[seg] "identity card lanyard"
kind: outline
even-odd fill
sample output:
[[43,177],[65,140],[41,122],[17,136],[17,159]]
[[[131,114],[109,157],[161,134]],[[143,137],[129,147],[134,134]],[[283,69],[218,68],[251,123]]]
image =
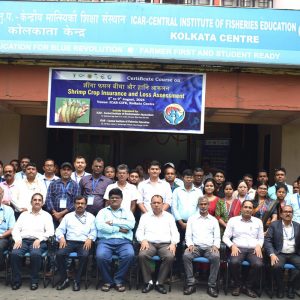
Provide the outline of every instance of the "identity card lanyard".
[[294,239],[294,230],[293,223],[291,223],[292,228],[292,232],[290,237],[288,237],[287,233],[284,227],[283,225],[283,228],[284,234],[286,238],[290,241]]
[[62,188],[62,190],[63,194],[61,199],[60,200],[60,207],[61,209],[65,209],[67,206],[67,191],[70,184],[70,180],[66,186],[63,183]]
[[93,177],[92,180],[92,195],[89,195],[88,198],[87,205],[93,205],[94,203],[94,192],[101,178],[100,178],[97,180],[96,181]]

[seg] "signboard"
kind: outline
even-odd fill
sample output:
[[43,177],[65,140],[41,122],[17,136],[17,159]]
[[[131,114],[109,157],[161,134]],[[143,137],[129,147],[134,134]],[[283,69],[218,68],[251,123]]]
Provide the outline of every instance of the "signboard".
[[258,9],[171,5],[158,5],[142,3],[110,3],[44,2],[1,1],[0,12],[0,55],[8,57],[13,55],[19,57],[53,57],[79,59],[87,59],[108,58],[118,60],[129,60],[136,59],[148,61],[178,61],[190,63],[199,62],[225,64],[283,65],[300,66],[300,11],[292,10]]
[[147,72],[117,71],[93,69],[50,69],[49,84],[49,92],[47,122],[47,127],[66,128],[119,130],[199,134],[204,132],[204,122],[205,74]]

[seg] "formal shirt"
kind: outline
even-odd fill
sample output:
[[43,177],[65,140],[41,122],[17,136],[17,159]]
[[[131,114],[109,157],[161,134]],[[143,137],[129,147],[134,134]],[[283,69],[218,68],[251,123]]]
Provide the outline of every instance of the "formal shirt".
[[300,195],[298,193],[294,193],[296,194],[291,195],[290,200],[289,198],[286,202],[286,205],[290,205],[293,209],[293,221],[300,223]]
[[283,242],[282,253],[290,254],[291,253],[295,253],[295,241],[294,228],[292,222],[291,224],[287,226],[282,221],[283,231]]
[[59,241],[61,237],[65,237],[66,241],[80,241],[84,242],[88,239],[95,241],[97,234],[95,223],[95,217],[91,213],[85,212],[82,216],[77,215],[75,211],[69,213],[65,215],[55,233],[57,240]]
[[[22,171],[18,172],[15,174],[15,180],[24,180],[26,178],[26,174]],[[43,177],[43,175],[39,173],[37,173],[36,177],[41,180]]]
[[172,199],[172,191],[169,183],[160,179],[158,179],[158,181],[154,183],[151,182],[149,178],[139,183],[138,187],[139,193],[140,191],[141,197],[137,203],[143,203],[147,211],[152,211],[151,206],[151,200],[152,196],[157,195],[158,195],[162,196],[163,200],[163,202],[169,204],[171,207]]
[[18,181],[14,180],[14,182],[13,183],[9,185],[6,181],[4,181],[0,183],[0,187],[3,189],[4,193],[2,201],[3,204],[10,205],[11,201],[17,197]]
[[[102,175],[97,179],[94,179],[92,175],[87,175],[89,176],[85,176],[80,180],[79,185],[81,194],[84,196],[88,199],[88,203],[87,210],[95,215],[96,214],[104,207],[104,201],[103,197],[105,193],[105,191],[108,185],[113,183],[112,180]],[[93,200],[89,200],[89,196],[91,196]]]
[[54,235],[54,227],[51,215],[47,212],[41,209],[38,213],[33,213],[31,209],[31,211],[26,211],[21,214],[16,222],[14,227],[12,231],[12,236],[14,241],[20,241],[23,239],[38,239],[41,241],[46,241],[49,237]]
[[31,210],[31,199],[33,194],[38,193],[42,194],[43,195],[43,199],[45,199],[47,190],[46,189],[44,184],[41,180],[36,177],[33,182],[28,182],[27,178],[18,181],[17,186],[16,193],[16,197],[12,199],[11,203],[15,209],[17,211],[21,211],[21,209],[26,208],[27,210]]
[[[135,224],[135,220],[134,216],[130,210],[126,210],[121,207],[116,210],[114,210],[109,206],[99,211],[96,217],[95,222],[97,231],[97,235],[99,239],[110,239],[114,238],[123,239],[127,239],[131,241],[133,237],[132,229],[134,228]],[[128,229],[127,233],[120,232],[120,228]],[[107,224],[108,220],[112,222],[112,225]]]
[[13,209],[7,205],[1,204],[0,207],[0,235],[1,235],[8,230],[13,228],[15,224],[15,218]]
[[105,201],[106,200],[109,200],[109,193],[112,189],[117,188],[121,189],[123,194],[123,198],[121,203],[121,207],[125,209],[130,210],[132,201],[136,201],[142,197],[138,191],[136,186],[127,182],[125,186],[124,187],[120,187],[118,184],[118,182],[117,182],[107,186],[104,196]]
[[86,172],[84,172],[82,176],[80,176],[74,171],[75,172],[72,172],[71,177],[72,181],[73,179],[78,185],[80,181],[84,176],[92,175],[90,173]]
[[42,175],[42,180],[45,185],[46,189],[47,190],[51,182],[52,182],[59,179],[59,177],[55,175],[50,179],[46,178],[45,175],[46,174]]
[[[272,186],[268,188],[268,192],[269,198],[273,199],[271,200],[275,200],[277,199],[276,192],[276,182],[275,185]],[[293,187],[291,185],[287,184],[286,185],[288,189],[288,192],[285,198],[285,201],[289,201],[293,193]]]
[[79,188],[75,181],[69,179],[67,183],[65,185],[64,182],[60,179],[57,180],[52,182],[49,187],[47,192],[46,203],[46,207],[47,211],[51,213],[53,209],[54,211],[60,212],[66,209],[70,212],[74,210],[74,203],[75,199],[79,194]]
[[141,217],[136,233],[136,237],[139,242],[146,240],[152,243],[168,243],[177,244],[179,241],[179,233],[175,221],[174,217],[168,212],[164,211],[157,217],[152,211],[149,211],[141,216]]
[[176,221],[181,220],[187,221],[189,217],[196,213],[198,209],[198,202],[199,198],[203,196],[202,190],[195,188],[193,185],[190,190],[186,190],[186,188],[184,187],[179,187],[173,192],[172,207],[171,206],[172,213],[175,218]]
[[224,234],[223,238],[223,242],[230,248],[234,243],[237,247],[246,248],[254,248],[258,245],[263,246],[264,240],[264,236],[263,225],[261,220],[255,217],[251,217],[249,221],[245,221],[241,216],[237,216],[229,219]]
[[218,248],[220,248],[220,229],[219,224],[216,218],[208,214],[207,216],[201,216],[199,212],[190,217],[187,222],[186,233],[185,237],[187,246],[195,245],[200,246],[201,249],[206,249],[214,245]]

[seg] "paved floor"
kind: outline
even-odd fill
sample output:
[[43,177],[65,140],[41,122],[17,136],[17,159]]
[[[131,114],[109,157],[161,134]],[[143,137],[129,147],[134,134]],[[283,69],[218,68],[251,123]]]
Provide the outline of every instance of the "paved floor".
[[[109,300],[136,300],[152,300],[156,299],[163,300],[161,299],[170,300],[194,299],[201,300],[212,300],[212,298],[206,294],[205,286],[199,286],[196,293],[190,296],[184,296],[182,293],[182,283],[178,282],[173,284],[171,292],[165,295],[162,295],[155,291],[152,291],[147,294],[142,294],[141,291],[134,288],[123,293],[120,293],[112,289],[110,292],[105,293],[100,290],[95,290],[95,284],[93,281],[87,290],[83,289],[78,292],[73,292],[71,287],[62,291],[58,291],[49,285],[47,288],[43,288],[42,284],[37,291],[31,291],[29,288],[29,284],[28,280],[25,280],[22,287],[16,291],[11,290],[10,286],[5,286],[5,285],[2,279],[0,282],[0,300],[13,300],[48,299],[61,299],[65,300],[70,299],[78,299],[83,300],[102,298]],[[222,291],[217,299],[226,300],[234,298],[229,293],[226,297]],[[248,300],[252,299],[244,295],[240,295],[239,297],[235,297],[236,300]],[[264,300],[270,298],[264,293],[260,299]]]

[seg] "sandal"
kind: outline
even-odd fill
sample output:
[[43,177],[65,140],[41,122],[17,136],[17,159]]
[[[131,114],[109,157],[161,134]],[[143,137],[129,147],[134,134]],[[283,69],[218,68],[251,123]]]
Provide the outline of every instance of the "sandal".
[[115,287],[115,289],[119,292],[124,292],[126,289],[125,285],[121,284],[117,284]]
[[111,287],[111,285],[107,283],[103,284],[103,286],[101,287],[101,291],[106,292],[110,291]]

